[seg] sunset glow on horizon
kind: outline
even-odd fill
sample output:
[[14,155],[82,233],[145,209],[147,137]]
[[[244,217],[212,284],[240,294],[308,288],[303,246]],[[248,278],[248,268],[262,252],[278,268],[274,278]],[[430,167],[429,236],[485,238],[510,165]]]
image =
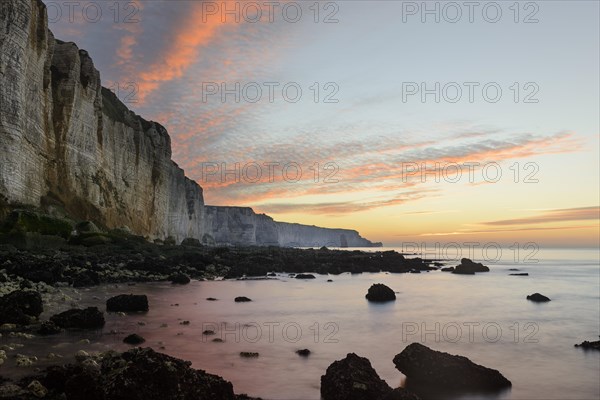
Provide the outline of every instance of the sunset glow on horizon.
[[243,2],[171,1],[137,1],[122,3],[116,24],[114,10],[103,8],[104,16],[87,24],[81,13],[88,1],[81,1],[73,20],[57,14],[51,0],[46,0],[50,27],[57,39],[76,42],[91,54],[105,87],[112,88],[124,103],[142,117],[162,123],[170,134],[175,162],[203,187],[206,205],[248,206],[279,221],[358,230],[363,237],[395,247],[408,243],[464,242],[535,243],[542,247],[598,247],[600,239],[600,203],[599,2],[542,2],[533,23],[523,23],[529,9],[515,15],[506,5],[501,19],[493,23],[478,10],[471,21],[450,22],[407,9],[405,2],[367,1],[337,2],[281,2],[269,12],[261,1],[254,9]]

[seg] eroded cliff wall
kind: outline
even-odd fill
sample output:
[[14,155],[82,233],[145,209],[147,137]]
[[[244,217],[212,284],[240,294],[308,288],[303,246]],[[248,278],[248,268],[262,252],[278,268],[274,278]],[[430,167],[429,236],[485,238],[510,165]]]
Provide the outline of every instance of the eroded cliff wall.
[[127,227],[137,234],[154,238],[173,237],[179,242],[188,237],[197,238],[206,243],[241,245],[284,245],[311,246],[330,245],[368,246],[372,244],[351,230],[336,230],[276,222],[268,216],[254,213],[251,208],[204,206],[202,187],[186,177],[183,170],[172,161],[170,138],[165,128],[158,123],[145,120],[131,111],[110,91],[102,87],[100,76],[87,52],[78,48],[76,44],[56,40],[48,27],[46,7],[40,0],[0,0],[0,201],[14,205],[30,205],[84,220],[90,220],[106,228]]
[[84,220],[92,220],[108,228],[127,226],[134,232],[153,237],[173,236],[178,240],[188,237],[197,237],[201,235],[203,198],[202,189],[194,182],[190,181],[171,159],[170,136],[160,124],[144,120],[127,109],[110,90],[102,88],[100,76],[87,52],[78,48],[74,43],[66,43],[56,40],[48,29],[45,5],[39,0],[2,0],[0,4],[0,77],[2,82],[0,100],[0,151],[2,155],[0,174],[0,192],[8,203],[19,203],[54,209]]

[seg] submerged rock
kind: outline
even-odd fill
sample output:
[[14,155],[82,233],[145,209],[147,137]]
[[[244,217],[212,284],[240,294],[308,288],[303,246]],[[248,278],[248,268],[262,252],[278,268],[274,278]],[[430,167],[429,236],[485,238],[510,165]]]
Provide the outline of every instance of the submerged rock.
[[50,318],[50,321],[62,328],[67,329],[101,329],[105,324],[104,314],[96,307],[89,307],[85,309],[72,309],[55,315]]
[[257,358],[259,357],[259,353],[257,352],[240,352],[240,356],[244,358]]
[[585,341],[580,344],[575,344],[575,347],[580,347],[584,349],[599,350],[600,350],[600,340],[598,341],[591,342],[589,341]]
[[440,269],[442,270],[440,271],[445,272],[452,272],[456,269],[453,267],[445,267]]
[[294,277],[297,279],[316,279],[316,277],[312,274],[298,274]]
[[149,310],[148,300],[146,295],[123,294],[109,298],[106,303],[106,307],[107,311],[114,312],[143,312]]
[[32,318],[37,318],[43,312],[43,307],[41,295],[37,292],[33,291],[16,290],[0,298],[0,324],[12,323],[13,324],[29,324]]
[[419,343],[412,343],[394,357],[393,362],[398,370],[407,376],[407,384],[417,387],[435,387],[440,390],[447,391],[495,391],[510,387],[512,383],[498,371],[474,363],[465,357],[433,350]]
[[371,365],[368,359],[359,356],[353,353],[349,353],[344,359],[333,362],[327,369],[325,374],[321,378],[321,387],[320,391],[322,400],[345,400],[349,399],[358,400],[364,400],[381,399],[392,391],[386,382],[381,379]]
[[62,332],[62,329],[52,321],[46,321],[41,324],[41,325],[37,332],[38,334],[43,335],[52,335],[57,334]]
[[455,267],[454,271],[451,271],[455,274],[466,274],[471,275],[477,272],[488,272],[491,270],[487,267],[480,263],[476,263],[471,260],[467,258],[461,258],[461,264]]
[[527,273],[512,273],[508,275],[512,276],[529,276],[529,274]]
[[307,357],[311,354],[311,351],[308,349],[299,349],[301,350],[297,350],[296,353],[297,354],[300,356]]
[[252,300],[250,298],[243,296],[239,296],[234,299],[235,302],[251,302]]
[[136,345],[141,344],[145,342],[145,339],[141,336],[137,334],[131,334],[126,337],[123,340],[124,343],[132,345]]
[[369,288],[368,292],[365,296],[369,301],[376,302],[383,302],[392,301],[396,300],[396,296],[393,290],[387,286],[383,284],[377,283],[379,284],[374,284]]
[[527,296],[527,300],[533,301],[536,302],[547,302],[551,301],[551,299],[539,293],[535,293],[531,295],[529,295]]

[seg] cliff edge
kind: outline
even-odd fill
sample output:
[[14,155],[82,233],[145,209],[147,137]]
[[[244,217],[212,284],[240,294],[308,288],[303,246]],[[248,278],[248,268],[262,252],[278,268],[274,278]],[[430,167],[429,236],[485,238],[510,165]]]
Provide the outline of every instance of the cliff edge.
[[306,246],[374,246],[371,242],[361,237],[356,231],[280,223],[265,215],[257,214],[250,208],[205,206],[202,188],[195,182],[187,178],[183,170],[171,160],[171,143],[167,130],[157,122],[148,121],[132,112],[109,90],[101,86],[100,75],[88,53],[74,43],[57,40],[49,29],[46,6],[39,0],[4,0],[0,5],[0,207],[9,208],[32,206],[53,214],[67,215],[77,220],[89,220],[106,229],[127,226],[134,233],[154,239],[172,237],[179,243],[186,238],[195,238],[206,244]]

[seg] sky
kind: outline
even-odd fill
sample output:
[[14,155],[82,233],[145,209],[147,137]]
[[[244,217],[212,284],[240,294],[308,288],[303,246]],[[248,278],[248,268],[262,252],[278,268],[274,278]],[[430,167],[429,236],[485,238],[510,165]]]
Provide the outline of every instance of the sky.
[[355,229],[368,238],[394,247],[412,243],[492,243],[549,246],[598,247],[600,238],[599,1],[477,2],[341,1],[124,1],[45,1],[51,30],[59,40],[72,41],[89,51],[106,87],[112,88],[126,105],[144,118],[160,122],[171,134],[174,160],[204,188],[205,204],[249,206],[278,220],[330,227]]

